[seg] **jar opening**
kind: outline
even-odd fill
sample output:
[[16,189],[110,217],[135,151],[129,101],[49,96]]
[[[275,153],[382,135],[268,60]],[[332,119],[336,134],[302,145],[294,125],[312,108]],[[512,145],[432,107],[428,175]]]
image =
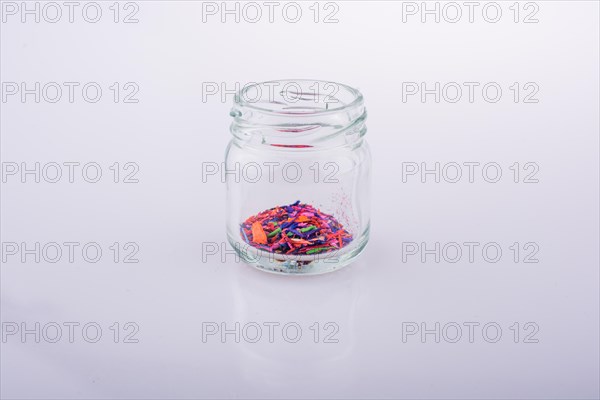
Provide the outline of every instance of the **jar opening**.
[[234,119],[230,129],[234,137],[250,145],[268,145],[281,150],[305,150],[313,148],[335,147],[357,142],[366,132],[365,122],[366,114],[362,95],[358,90],[343,84],[333,82],[313,80],[279,80],[248,84],[235,96],[234,104],[230,114]]
[[277,113],[285,115],[294,114],[312,114],[337,112],[347,107],[351,107],[362,103],[362,94],[357,90],[346,85],[334,82],[302,79],[304,80],[281,80],[247,84],[235,97],[235,104],[239,106],[271,113]]

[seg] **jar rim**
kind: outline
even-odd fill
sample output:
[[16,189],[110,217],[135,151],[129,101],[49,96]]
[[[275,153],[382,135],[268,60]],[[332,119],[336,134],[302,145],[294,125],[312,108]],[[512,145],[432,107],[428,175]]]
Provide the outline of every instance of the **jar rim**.
[[[359,90],[345,84],[331,81],[304,79],[283,79],[260,82],[253,82],[245,85],[234,97],[234,105],[263,113],[292,116],[315,116],[335,113],[361,105],[363,101],[363,95]],[[310,100],[312,96],[316,105],[320,104],[325,106],[317,107],[295,106],[293,101],[287,96],[296,96],[296,100]],[[262,97],[264,87],[271,88],[266,99]],[[259,92],[259,97],[250,97],[249,92],[253,90]],[[283,86],[282,90],[276,94],[274,86]],[[299,92],[288,91],[288,86],[299,89]],[[342,103],[338,106],[329,107],[330,104],[338,103]],[[304,88],[312,89],[312,93],[304,91]],[[316,85],[319,90],[318,92],[312,87]],[[329,93],[321,93],[321,88]],[[343,95],[343,99],[336,97]],[[273,105],[268,108],[264,105]]]

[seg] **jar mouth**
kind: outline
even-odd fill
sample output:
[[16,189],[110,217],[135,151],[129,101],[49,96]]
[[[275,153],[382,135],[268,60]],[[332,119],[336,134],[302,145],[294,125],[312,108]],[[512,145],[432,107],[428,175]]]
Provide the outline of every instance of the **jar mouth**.
[[356,144],[366,132],[365,120],[366,114],[362,95],[358,90],[343,84],[324,81],[303,79],[304,80],[279,80],[248,84],[236,95],[230,114],[233,118],[230,131],[237,140],[244,142],[246,146],[269,146],[272,150],[289,151],[307,151]]
[[234,97],[234,106],[266,113],[284,116],[288,115],[309,115],[313,116],[340,112],[350,108],[359,107],[363,102],[363,96],[358,90],[347,85],[336,82],[319,80],[299,79],[285,79],[246,84]]

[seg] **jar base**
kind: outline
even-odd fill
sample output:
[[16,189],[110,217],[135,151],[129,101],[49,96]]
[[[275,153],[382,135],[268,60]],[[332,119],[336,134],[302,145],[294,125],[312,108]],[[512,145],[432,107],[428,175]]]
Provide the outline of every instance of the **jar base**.
[[240,241],[228,234],[228,240],[239,256],[244,262],[260,270],[271,273],[286,275],[317,275],[332,272],[340,269],[348,265],[354,261],[364,249],[367,244],[369,236],[369,231],[367,228],[362,235],[354,240],[347,248],[344,248],[337,252],[333,252],[311,255],[287,255],[270,253],[253,247]]

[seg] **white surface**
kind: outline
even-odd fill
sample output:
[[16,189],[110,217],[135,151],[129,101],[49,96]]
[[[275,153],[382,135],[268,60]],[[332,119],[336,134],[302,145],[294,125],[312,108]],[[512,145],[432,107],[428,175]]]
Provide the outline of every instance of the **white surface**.
[[[1,185],[1,242],[98,242],[103,250],[102,260],[49,263],[9,256],[1,269],[3,331],[11,323],[99,323],[104,333],[98,344],[86,343],[78,330],[73,343],[69,343],[66,328],[57,344],[9,335],[1,346],[1,397],[10,398],[599,398],[598,146],[598,2],[537,2],[539,24],[512,23],[511,2],[501,2],[502,20],[492,25],[476,14],[474,23],[420,22],[418,16],[403,22],[401,2],[338,2],[337,24],[314,24],[308,3],[301,3],[306,16],[296,25],[277,17],[275,23],[220,22],[215,16],[202,23],[202,2],[138,2],[137,24],[113,23],[109,3],[102,3],[104,14],[99,24],[85,23],[77,13],[73,23],[22,22],[12,15],[1,26],[1,81],[6,82],[98,82],[104,89],[102,100],[92,105],[79,98],[55,103],[7,100],[1,109],[2,163],[98,162],[104,174],[99,183],[89,184],[77,176],[74,183],[21,182],[13,176]],[[235,262],[233,255],[202,257],[203,242],[225,243],[224,185],[215,178],[202,183],[202,162],[221,162],[229,134],[231,96],[202,98],[202,82],[243,83],[291,77],[341,81],[362,90],[369,113],[368,138],[373,153],[372,236],[360,261],[340,272],[318,277],[276,277]],[[402,82],[498,82],[504,91],[500,102],[488,103],[479,96],[472,102],[402,101]],[[500,163],[504,176],[494,185],[477,176],[474,183],[421,182],[415,176],[402,183],[402,162],[461,162]],[[402,242],[449,242],[498,242],[504,253],[499,263],[486,262],[478,252],[474,262],[438,263],[412,256],[402,263]],[[265,336],[257,343],[202,336],[202,323],[299,323],[304,333],[299,343],[287,343],[277,331],[273,344]],[[403,322],[434,323],[496,322],[504,332],[498,343],[486,343],[478,329],[472,344],[465,329],[458,343],[402,336]],[[134,241],[139,245],[138,264],[114,263],[109,245]],[[539,167],[537,184],[514,183],[509,165],[534,161]],[[111,83],[137,82],[138,104],[113,103]],[[514,263],[509,245],[537,242],[539,264]],[[513,103],[510,87],[514,82],[538,84],[537,104]],[[139,326],[138,343],[113,343],[111,324],[133,322]],[[138,163],[137,184],[112,183],[111,164]],[[313,343],[313,322],[338,324],[337,343]],[[523,343],[523,325],[529,321],[539,325],[538,343]],[[519,343],[513,341],[512,323],[521,323]]]

